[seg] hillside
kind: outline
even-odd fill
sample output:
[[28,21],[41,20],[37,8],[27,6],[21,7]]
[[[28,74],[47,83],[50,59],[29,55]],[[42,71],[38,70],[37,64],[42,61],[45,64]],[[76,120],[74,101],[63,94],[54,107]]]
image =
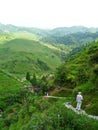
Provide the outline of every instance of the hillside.
[[53,43],[57,44],[72,45],[79,45],[77,46],[82,45],[89,44],[90,43],[98,38],[98,32],[93,33],[89,32],[79,32],[70,34],[65,35],[67,34],[57,35],[49,35],[51,36],[48,35],[47,37],[43,37],[41,40],[44,42],[50,43],[54,44]]
[[77,33],[81,32],[79,33],[86,33],[87,32],[94,33],[98,31],[98,28],[95,28],[91,27],[93,28],[89,28],[82,26],[73,26],[71,27],[61,27],[55,28],[51,30],[52,35],[57,36],[63,36],[71,34]]
[[53,43],[66,44],[64,45],[69,44],[81,44],[91,42],[97,38],[98,38],[98,28],[89,28],[81,26],[64,27],[61,27],[48,30],[44,29],[35,28],[31,27],[33,28],[23,27],[18,27],[13,25],[7,24],[8,25],[0,24],[0,30],[1,34],[9,33],[14,34],[12,33],[16,34],[21,33],[21,34],[23,33],[27,34],[24,36],[27,37],[26,35],[28,35],[28,34],[32,36],[32,37],[36,37],[36,40],[38,40],[48,43],[46,42],[51,43]]
[[14,39],[9,41],[4,44],[1,44],[0,47],[0,67],[6,71],[10,72],[11,73],[19,76],[20,75],[25,76],[25,73],[29,71],[32,73],[43,74],[41,73],[46,71],[46,73],[50,71],[50,72],[54,70],[57,66],[61,64],[63,57],[61,56],[64,52],[59,51],[58,49],[50,48],[49,47],[42,44],[37,41],[25,39],[20,38],[22,39]]
[[15,104],[16,97],[19,98],[16,96],[19,96],[19,94],[23,89],[23,85],[12,76],[8,73],[3,72],[5,71],[0,70],[0,108],[3,112],[5,109],[6,111],[7,105],[9,106],[13,104],[14,102]]
[[47,30],[37,28],[33,28],[32,26],[32,28],[28,27],[22,27],[16,26],[9,24],[5,25],[0,23],[0,31],[1,35],[3,33],[13,33],[22,32],[26,32],[34,34],[39,36],[43,36],[47,34],[48,33]]
[[68,88],[71,88],[73,91],[74,96],[78,91],[82,91],[82,92],[84,96],[84,101],[83,108],[87,110],[87,111],[96,115],[98,115],[97,108],[98,110],[98,99],[97,101],[98,95],[98,42],[94,42],[88,47],[83,50],[79,53],[75,55],[74,55],[65,62],[65,64],[64,64],[58,68],[55,77],[55,82],[61,86]]
[[52,29],[43,29],[31,27],[25,27],[17,26],[9,24],[5,24],[7,25],[0,23],[0,32],[2,33],[11,32],[12,33],[17,32],[21,32],[25,31],[26,32],[33,33],[40,36],[52,35],[57,36],[62,36],[75,33],[82,32],[80,33],[89,32],[94,33],[98,31],[98,28],[95,28],[91,27],[93,28],[88,28],[83,26],[79,26],[65,27],[60,27]]
[[[6,25],[0,24],[0,79],[0,130],[66,130],[97,130],[98,126],[98,120],[90,119],[84,115],[80,114],[80,116],[64,106],[65,102],[70,102],[75,108],[76,102],[75,98],[78,91],[82,91],[83,96],[84,98],[82,108],[84,110],[88,113],[94,115],[98,115],[98,48],[97,35],[97,29],[93,28],[90,29],[82,27],[77,27],[67,28],[59,28],[51,30],[46,30],[31,28],[18,27],[11,25]],[[47,91],[52,95],[60,96],[63,98],[53,98],[49,99],[45,95]],[[50,37],[57,38],[50,41],[52,42],[42,42],[42,39]],[[30,84],[31,87],[31,83],[36,91],[33,93],[27,89]],[[30,75],[26,78],[29,81],[20,82],[26,76],[26,74]],[[90,42],[90,44],[86,45],[87,42]],[[95,42],[91,43],[94,39]]]
[[[98,121],[94,120],[95,119],[90,119],[87,117],[81,114],[79,115],[76,114],[72,111],[68,109],[66,109],[64,105],[65,101],[66,101],[70,100],[66,98],[61,98],[55,99],[57,98],[47,99],[46,97],[46,99],[41,96],[37,96],[24,89],[20,83],[10,75],[5,73],[5,72],[0,70],[0,115],[2,109],[2,117],[0,117],[0,130],[22,130],[37,129],[44,130],[42,129],[48,130],[53,129],[51,130],[58,129],[63,129],[63,130],[67,129],[72,130],[70,129],[77,130],[75,129],[83,130],[81,129],[88,130],[90,128],[94,130],[96,130],[98,127]],[[83,122],[81,123],[78,122]]]

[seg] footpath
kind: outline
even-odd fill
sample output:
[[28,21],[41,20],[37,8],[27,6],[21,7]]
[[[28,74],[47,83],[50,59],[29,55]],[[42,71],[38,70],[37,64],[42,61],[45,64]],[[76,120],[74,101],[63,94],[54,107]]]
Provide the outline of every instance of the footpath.
[[[79,110],[81,111],[75,110],[77,109],[73,107],[70,103],[71,102],[67,102],[63,104],[65,105],[65,107],[72,110],[77,114],[82,114],[88,117],[88,118],[92,118],[98,120],[98,116],[92,115],[87,114],[84,110]],[[43,97],[48,98],[65,98],[63,97],[51,96],[47,96],[49,95]]]
[[86,115],[87,117],[92,118],[98,120],[98,116],[92,115],[87,114],[84,110],[79,110],[81,111],[76,110],[76,108],[74,108],[69,102],[65,102],[67,103],[64,103],[65,107],[67,107],[69,109],[73,110],[75,113],[80,114]]

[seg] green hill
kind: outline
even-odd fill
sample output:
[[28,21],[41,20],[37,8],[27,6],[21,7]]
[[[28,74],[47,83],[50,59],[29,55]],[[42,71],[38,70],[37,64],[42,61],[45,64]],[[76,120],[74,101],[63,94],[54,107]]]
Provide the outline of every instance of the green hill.
[[79,53],[75,55],[74,55],[65,62],[65,64],[64,64],[57,69],[57,74],[56,72],[55,79],[56,83],[64,87],[70,88],[72,89],[74,94],[75,94],[79,91],[83,91],[82,92],[84,96],[84,107],[87,111],[92,113],[96,115],[98,115],[97,109],[98,109],[98,76],[98,42],[95,42],[89,46]]
[[98,28],[92,28],[94,27],[89,28],[82,26],[74,26],[70,27],[61,27],[55,28],[51,30],[51,34],[55,36],[63,36],[71,34],[80,33],[78,32],[83,33],[87,32],[94,33],[98,31]]
[[[98,42],[95,42],[86,48],[80,45],[81,40],[85,41],[86,37],[88,41],[88,37],[84,34],[91,34],[86,32],[87,28],[80,27],[78,28],[71,28],[66,30],[65,28],[61,29],[61,28],[53,30],[47,30],[45,31],[40,29],[32,28],[22,28],[11,25],[4,25],[0,24],[0,30],[1,34],[0,35],[0,130],[61,130],[88,130],[92,129],[93,130],[97,130],[98,126],[98,121],[91,119],[82,115],[77,115],[72,111],[65,108],[64,103],[71,100],[72,105],[75,106],[75,98],[78,91],[82,91],[84,99],[82,108],[86,110],[86,112],[94,115],[98,115]],[[39,91],[40,91],[37,96],[26,89],[20,81],[19,78],[23,79],[26,75],[27,72],[30,72],[30,77],[34,80],[33,74],[37,74],[36,75],[42,78],[36,77],[38,83]],[[46,90],[55,91],[56,88],[58,96],[66,96],[63,98],[55,98],[49,99],[41,96]],[[64,39],[60,38],[57,39],[57,35],[61,34],[65,37],[64,33],[68,34],[78,32],[79,28],[81,33],[71,34],[69,38],[69,43],[67,45],[61,44]],[[52,41],[52,44],[45,42],[41,41],[42,37],[50,36],[50,34],[56,36],[55,40],[59,41],[58,44]],[[53,75],[42,76],[47,73],[53,73],[56,68],[55,76]],[[90,41],[97,39],[97,34],[94,33],[93,37]],[[74,34],[77,40],[78,47],[75,40],[75,44],[73,46]],[[66,59],[66,62],[61,65],[61,63],[65,61],[66,56],[71,57]],[[96,32],[96,28],[92,31]],[[31,84],[26,82],[25,84]],[[83,31],[85,33],[82,35]],[[92,37],[92,33],[90,36]],[[71,44],[69,47],[70,42]]]
[[44,42],[52,43],[53,45],[53,43],[57,44],[72,45],[80,45],[87,44],[92,42],[98,38],[98,32],[93,33],[91,32],[76,32],[78,33],[74,33],[65,35],[66,34],[58,35],[49,35],[46,37],[42,37],[41,41],[42,40]]
[[16,75],[21,75],[23,76],[26,72],[30,71],[32,73],[42,74],[42,72],[47,72],[45,73],[52,71],[58,66],[61,64],[62,60],[62,54],[65,52],[62,52],[57,49],[51,48],[45,45],[33,40],[23,39],[14,39],[0,45],[0,66],[3,70],[7,71]]

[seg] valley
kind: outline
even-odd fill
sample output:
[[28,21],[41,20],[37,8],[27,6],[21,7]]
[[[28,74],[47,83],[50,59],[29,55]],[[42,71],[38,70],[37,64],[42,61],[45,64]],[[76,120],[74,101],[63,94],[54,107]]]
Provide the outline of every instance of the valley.
[[[98,116],[98,53],[98,28],[88,28],[80,26],[77,27],[75,26],[67,28],[66,27],[62,28],[49,29],[45,30],[43,29],[23,27],[19,27],[12,25],[8,25],[0,24],[0,109],[2,112],[2,119],[0,116],[0,129],[3,130],[54,130],[54,129],[63,130],[67,129],[70,130],[89,130],[90,128],[93,130],[97,130],[98,126],[98,121],[89,118],[82,114],[78,115],[71,110],[65,108],[63,104],[70,101],[74,108],[76,106],[76,102],[75,98],[78,91],[82,91],[84,98],[82,108],[84,110],[89,114]],[[48,92],[50,97],[54,96],[59,98],[52,98],[48,99],[43,97]],[[30,86],[34,88],[35,92],[33,94],[26,86]]]

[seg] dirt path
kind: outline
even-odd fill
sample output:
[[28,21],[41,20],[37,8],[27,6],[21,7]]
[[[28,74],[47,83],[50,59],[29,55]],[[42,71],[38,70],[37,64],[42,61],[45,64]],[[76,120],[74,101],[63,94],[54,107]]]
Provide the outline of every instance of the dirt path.
[[65,102],[67,103],[64,103],[65,107],[67,107],[69,109],[73,110],[75,113],[80,114],[86,115],[87,117],[92,118],[98,120],[98,116],[92,115],[87,114],[84,110],[79,110],[81,111],[76,110],[76,108],[74,108],[69,102]]
[[65,98],[67,97],[63,97],[51,96],[43,96],[46,98]]
[[[65,107],[67,107],[67,108],[72,110],[76,113],[78,114],[82,114],[90,118],[92,118],[98,120],[98,116],[92,115],[87,114],[84,110],[79,110],[81,111],[76,110],[76,108],[74,108],[69,102],[65,102],[67,103],[64,103]],[[43,96],[46,98],[65,98],[67,97],[62,97],[50,96]]]

